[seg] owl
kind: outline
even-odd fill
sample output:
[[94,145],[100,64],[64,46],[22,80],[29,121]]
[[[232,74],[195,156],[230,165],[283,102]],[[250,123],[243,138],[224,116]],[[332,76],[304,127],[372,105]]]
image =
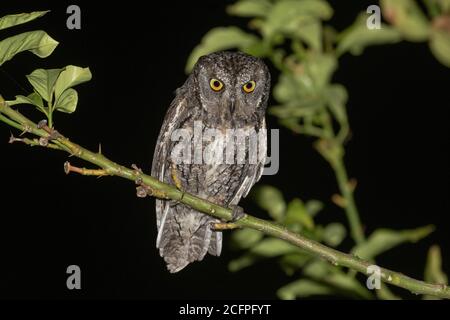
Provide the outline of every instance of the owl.
[[[157,141],[152,164],[152,175],[163,182],[175,185],[181,190],[225,207],[236,209],[241,198],[246,196],[252,187],[261,177],[265,162],[267,142],[265,116],[270,87],[270,75],[267,67],[261,59],[239,52],[216,52],[200,58],[185,82],[178,90],[167,112]],[[173,200],[156,200],[157,228],[158,232],[156,244],[171,273],[178,272],[194,261],[201,261],[207,253],[216,256],[221,255],[222,243],[222,233],[214,229],[214,224],[221,221]],[[230,133],[236,131],[258,133],[258,156],[256,161],[248,140],[237,142]],[[240,152],[231,152],[228,146],[235,141]],[[203,144],[202,135],[209,135],[209,140]],[[206,159],[210,153],[214,153],[213,161]]]

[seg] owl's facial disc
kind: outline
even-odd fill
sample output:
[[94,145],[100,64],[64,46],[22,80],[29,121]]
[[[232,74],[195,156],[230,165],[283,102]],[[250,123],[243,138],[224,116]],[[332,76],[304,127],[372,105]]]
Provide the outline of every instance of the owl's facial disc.
[[248,119],[258,112],[261,113],[265,112],[266,98],[269,87],[270,76],[266,66],[260,59],[240,53],[226,52],[222,52],[205,56],[199,59],[195,69],[200,98],[203,109],[207,111],[210,116],[219,119]]

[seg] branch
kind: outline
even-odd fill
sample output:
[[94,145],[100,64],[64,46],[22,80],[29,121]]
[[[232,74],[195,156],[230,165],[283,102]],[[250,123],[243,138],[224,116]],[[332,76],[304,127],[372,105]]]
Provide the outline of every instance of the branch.
[[[232,220],[232,211],[191,194],[185,193],[175,187],[164,183],[144,173],[135,167],[129,168],[118,164],[108,159],[99,152],[92,152],[72,142],[67,138],[45,125],[38,125],[25,117],[17,111],[10,108],[0,95],[0,120],[19,130],[33,134],[40,138],[52,142],[47,144],[43,143],[38,144],[43,147],[57,146],[61,150],[65,151],[76,157],[98,166],[101,169],[83,169],[71,166],[68,162],[64,165],[66,172],[77,172],[82,174],[102,176],[108,175],[121,177],[133,181],[139,185],[137,189],[139,197],[149,195],[162,199],[170,199],[178,201],[196,210],[228,222]],[[313,256],[321,258],[336,266],[341,266],[349,268],[369,276],[368,268],[372,263],[362,260],[355,256],[346,254],[292,232],[280,225],[245,214],[244,217],[233,223],[238,227],[243,227],[258,230],[267,235],[282,239],[304,250]],[[413,279],[400,273],[380,267],[382,281],[408,290],[416,294],[425,294],[450,299],[450,290],[449,286],[428,283]]]

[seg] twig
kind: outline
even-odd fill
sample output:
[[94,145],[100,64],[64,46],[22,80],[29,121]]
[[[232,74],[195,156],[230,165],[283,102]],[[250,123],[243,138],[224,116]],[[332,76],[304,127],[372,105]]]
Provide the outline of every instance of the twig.
[[[144,192],[160,198],[176,200],[196,210],[228,222],[232,220],[232,210],[220,206],[191,194],[182,192],[174,186],[166,184],[133,168],[124,167],[108,159],[101,154],[92,152],[72,142],[61,134],[53,142],[58,144],[65,151],[79,158],[96,165],[110,175],[121,177],[138,183],[140,188],[144,188]],[[368,276],[368,267],[371,263],[341,252],[292,232],[273,222],[266,221],[246,214],[243,218],[233,223],[239,227],[251,228],[262,232],[267,235],[282,239],[301,248],[308,253],[314,256],[319,257],[337,266],[347,267]],[[400,273],[380,267],[382,281],[411,291],[416,294],[425,294],[450,299],[450,290],[449,286],[428,283],[413,279]],[[0,113],[8,117],[1,116],[0,120],[22,131],[29,127],[27,131],[41,137],[48,139],[51,134],[45,130],[38,128],[36,124],[8,106],[0,96]]]

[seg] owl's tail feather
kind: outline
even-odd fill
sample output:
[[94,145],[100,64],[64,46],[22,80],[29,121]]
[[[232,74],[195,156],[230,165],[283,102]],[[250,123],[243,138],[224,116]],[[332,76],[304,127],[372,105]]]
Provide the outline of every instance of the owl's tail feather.
[[165,221],[160,227],[158,238],[160,239],[158,245],[161,255],[164,259],[170,272],[175,273],[181,270],[189,264],[195,261],[201,261],[209,250],[209,254],[220,255],[222,237],[220,232],[211,231],[211,224],[217,220],[201,213],[181,205],[169,209]]

